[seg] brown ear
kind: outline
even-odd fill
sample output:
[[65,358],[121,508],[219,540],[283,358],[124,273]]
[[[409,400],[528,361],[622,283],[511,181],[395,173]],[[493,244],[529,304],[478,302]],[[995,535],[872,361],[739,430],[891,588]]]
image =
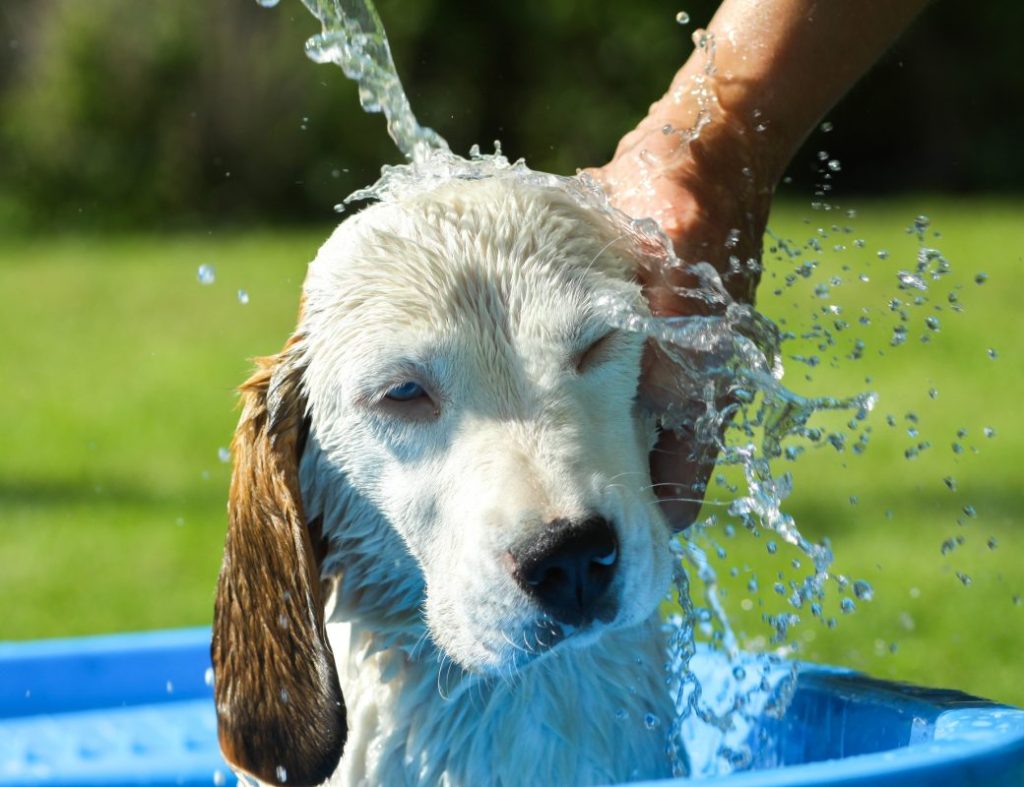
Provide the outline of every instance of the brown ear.
[[259,360],[259,370],[242,386],[243,412],[233,441],[234,467],[230,491],[228,531],[216,597],[212,647],[219,740],[225,758],[233,766],[271,784],[310,785],[324,781],[335,770],[347,737],[346,712],[331,649],[325,633],[318,558],[301,505],[297,468],[306,436],[300,337],[293,337],[279,355]]

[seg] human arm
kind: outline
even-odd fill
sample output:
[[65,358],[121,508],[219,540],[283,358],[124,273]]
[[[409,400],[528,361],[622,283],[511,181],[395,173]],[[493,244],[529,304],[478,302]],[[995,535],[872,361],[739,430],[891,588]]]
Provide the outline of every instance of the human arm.
[[[666,95],[652,105],[647,116],[621,141],[611,162],[589,173],[602,183],[615,205],[632,216],[657,218],[683,263],[711,262],[734,299],[752,304],[759,276],[761,244],[775,187],[802,142],[822,116],[877,59],[926,4],[927,0],[724,0],[707,28],[709,47],[697,49],[676,75]],[[702,486],[712,467],[676,436],[666,432],[652,457],[652,474],[670,519],[679,527],[691,522],[699,510]],[[680,296],[678,289],[692,283],[684,266],[645,273],[645,292],[656,316],[693,314],[694,302]],[[671,392],[671,370],[659,356],[649,353],[644,376],[644,395],[655,402]],[[713,45],[713,68],[707,68]]]

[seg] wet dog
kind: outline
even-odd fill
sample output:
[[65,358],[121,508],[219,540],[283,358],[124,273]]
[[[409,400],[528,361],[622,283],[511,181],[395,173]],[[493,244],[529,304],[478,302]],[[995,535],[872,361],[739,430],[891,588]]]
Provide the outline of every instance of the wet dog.
[[657,424],[636,404],[644,338],[609,324],[605,301],[645,312],[630,241],[604,216],[580,206],[559,188],[528,184],[510,177],[455,181],[428,192],[368,208],[339,226],[309,267],[298,326],[280,354],[264,359],[243,388],[243,414],[236,434],[228,535],[216,602],[213,655],[221,748],[233,766],[268,783],[515,785],[604,783],[669,775],[663,731],[671,718],[658,611],[670,575],[669,530],[652,494],[649,465]]

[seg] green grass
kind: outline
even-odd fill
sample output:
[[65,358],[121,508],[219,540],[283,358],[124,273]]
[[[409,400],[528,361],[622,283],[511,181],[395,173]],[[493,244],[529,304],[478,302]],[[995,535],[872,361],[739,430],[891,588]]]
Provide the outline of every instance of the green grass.
[[[1024,549],[1019,397],[1024,385],[1023,332],[1016,278],[1024,261],[1024,204],[923,198],[898,202],[859,201],[857,218],[784,206],[771,223],[777,235],[802,242],[822,226],[825,250],[841,242],[847,250],[769,261],[760,306],[796,333],[806,330],[816,309],[836,303],[850,325],[825,352],[793,342],[787,352],[821,355],[815,369],[788,358],[786,383],[805,396],[878,391],[870,448],[862,457],[828,447],[812,449],[791,466],[797,486],[788,507],[808,536],[832,539],[838,573],[871,581],[876,593],[852,615],[840,615],[834,588],[826,605],[840,624],[831,630],[810,619],[796,631],[803,657],[860,667],[880,676],[953,687],[1024,705],[1024,683],[1017,680],[1019,655],[1024,649],[1024,609],[1012,600],[1024,591],[1020,567]],[[6,414],[0,446],[0,639],[19,639],[209,623],[223,534],[228,466],[217,459],[236,420],[233,389],[246,375],[249,357],[278,350],[293,325],[305,264],[326,233],[320,230],[230,235],[7,239],[0,241],[0,374]],[[760,539],[741,531],[731,539],[712,531],[729,555],[717,563],[735,625],[749,641],[765,635],[759,602],[780,610],[770,586],[798,555],[784,544],[773,557]],[[903,230],[923,210],[944,237],[927,239],[950,259],[954,272],[931,288],[929,304],[910,308],[910,340],[900,348],[888,346],[895,317],[886,306],[896,289],[896,270],[912,268],[918,242]],[[822,260],[812,277],[785,288],[782,277],[808,257]],[[200,286],[195,273],[202,262],[216,266],[216,283]],[[823,300],[813,288],[836,275],[844,280]],[[855,337],[867,343],[861,361],[844,360]],[[925,439],[932,443],[917,459],[904,459],[904,449]],[[960,534],[966,541],[950,554],[940,555],[941,542]],[[945,295],[956,287],[964,311],[951,312]],[[950,450],[960,427],[968,430],[960,455]],[[930,333],[923,320],[933,313],[941,319],[941,332]],[[910,411],[918,414],[920,437],[908,437]],[[761,581],[759,596],[744,591],[751,572]],[[870,327],[856,324],[862,308],[869,308]],[[973,283],[976,271],[990,275],[984,286]],[[942,478],[956,477],[958,491],[950,492]],[[250,303],[238,303],[237,289],[249,291]],[[961,513],[967,503],[978,511],[973,519]],[[970,587],[958,580],[956,571],[971,575]],[[885,262],[875,255],[880,247],[892,252]]]

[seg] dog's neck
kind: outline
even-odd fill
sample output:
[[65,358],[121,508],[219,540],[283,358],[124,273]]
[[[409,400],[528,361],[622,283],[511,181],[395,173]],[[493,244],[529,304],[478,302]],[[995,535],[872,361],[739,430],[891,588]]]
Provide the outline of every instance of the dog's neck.
[[413,655],[404,647],[380,648],[380,633],[356,620],[328,626],[348,709],[350,728],[345,754],[332,784],[443,784],[447,785],[604,784],[670,775],[665,743],[671,708],[663,677],[664,646],[657,614],[644,624],[605,633],[598,641],[585,649],[562,648],[506,676],[471,676],[441,656],[429,641]]
[[664,680],[665,647],[658,613],[640,625],[609,631],[588,647],[575,649],[569,644],[507,674],[485,676],[467,673],[439,652],[429,636],[421,613],[425,589],[420,571],[393,529],[339,477],[327,480],[322,455],[307,455],[302,467],[304,503],[308,517],[321,517],[330,548],[321,573],[332,581],[327,607],[328,629],[348,710],[349,740],[332,785],[377,784],[596,784],[670,775],[665,743],[671,706]]

